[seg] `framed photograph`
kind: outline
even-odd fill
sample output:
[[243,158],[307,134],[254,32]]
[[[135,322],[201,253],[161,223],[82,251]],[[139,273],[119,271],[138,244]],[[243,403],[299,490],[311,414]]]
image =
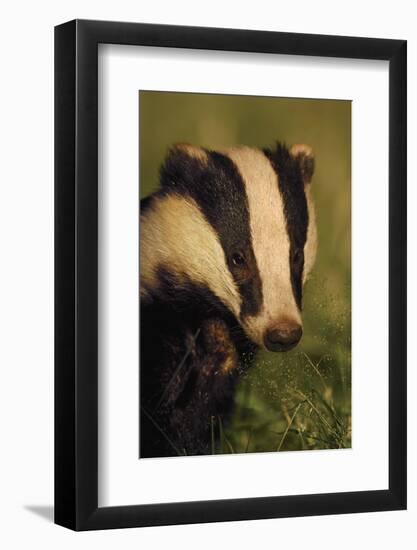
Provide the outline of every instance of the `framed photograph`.
[[396,40],[76,20],[55,27],[55,523],[76,530],[84,530],[406,509],[406,41]]

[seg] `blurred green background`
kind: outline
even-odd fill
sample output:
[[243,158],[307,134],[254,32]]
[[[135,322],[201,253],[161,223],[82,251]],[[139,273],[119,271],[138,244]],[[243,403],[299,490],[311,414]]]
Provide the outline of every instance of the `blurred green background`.
[[288,353],[259,352],[254,365],[241,378],[236,396],[235,414],[225,426],[219,418],[211,418],[212,430],[220,435],[220,444],[212,447],[212,453],[279,451],[351,447],[351,101],[282,98],[141,91],[139,95],[140,123],[140,196],[144,197],[157,189],[159,168],[169,147],[176,142],[186,142],[213,149],[241,144],[258,147],[273,146],[277,140],[288,144],[305,143],[313,147],[316,160],[316,169],[312,184],[312,189],[316,207],[319,243],[316,265],[304,291],[304,335],[300,344]]

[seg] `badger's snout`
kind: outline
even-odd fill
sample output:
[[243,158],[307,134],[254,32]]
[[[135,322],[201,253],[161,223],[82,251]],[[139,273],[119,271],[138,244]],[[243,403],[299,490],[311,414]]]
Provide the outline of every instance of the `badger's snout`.
[[276,352],[277,351],[288,351],[297,345],[302,336],[302,326],[296,322],[288,320],[284,320],[269,327],[266,331],[264,337],[264,344],[267,350]]

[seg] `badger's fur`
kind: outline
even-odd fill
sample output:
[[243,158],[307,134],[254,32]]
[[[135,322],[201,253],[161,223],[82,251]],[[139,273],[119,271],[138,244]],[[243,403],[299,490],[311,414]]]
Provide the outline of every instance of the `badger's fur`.
[[213,423],[226,421],[232,410],[234,389],[239,372],[249,364],[257,347],[263,347],[272,351],[285,351],[298,343],[302,333],[301,306],[303,285],[313,266],[316,250],[316,230],[314,209],[310,193],[310,185],[314,167],[313,153],[307,145],[295,145],[290,148],[280,144],[272,150],[238,147],[220,151],[212,151],[180,143],[171,149],[161,169],[160,189],[141,203],[140,242],[140,294],[141,298],[140,371],[141,394],[140,457],[210,453]]

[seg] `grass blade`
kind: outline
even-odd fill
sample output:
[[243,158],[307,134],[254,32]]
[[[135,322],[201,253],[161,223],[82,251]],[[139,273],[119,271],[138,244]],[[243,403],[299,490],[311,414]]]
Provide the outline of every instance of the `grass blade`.
[[155,427],[163,436],[179,456],[183,455],[171,440],[165,432],[158,424],[153,418],[146,410],[144,407],[140,407],[142,411]]
[[[153,411],[154,414],[159,408],[163,402],[165,398],[177,375],[183,367],[188,357],[192,350],[191,344],[190,345],[181,361],[175,370],[170,380],[164,390],[158,402]],[[193,342],[194,344],[201,330],[199,327],[193,337]]]
[[284,432],[280,442],[278,446],[277,451],[278,452],[281,450],[283,443],[294,420],[299,410],[303,403],[299,403],[296,408]]

